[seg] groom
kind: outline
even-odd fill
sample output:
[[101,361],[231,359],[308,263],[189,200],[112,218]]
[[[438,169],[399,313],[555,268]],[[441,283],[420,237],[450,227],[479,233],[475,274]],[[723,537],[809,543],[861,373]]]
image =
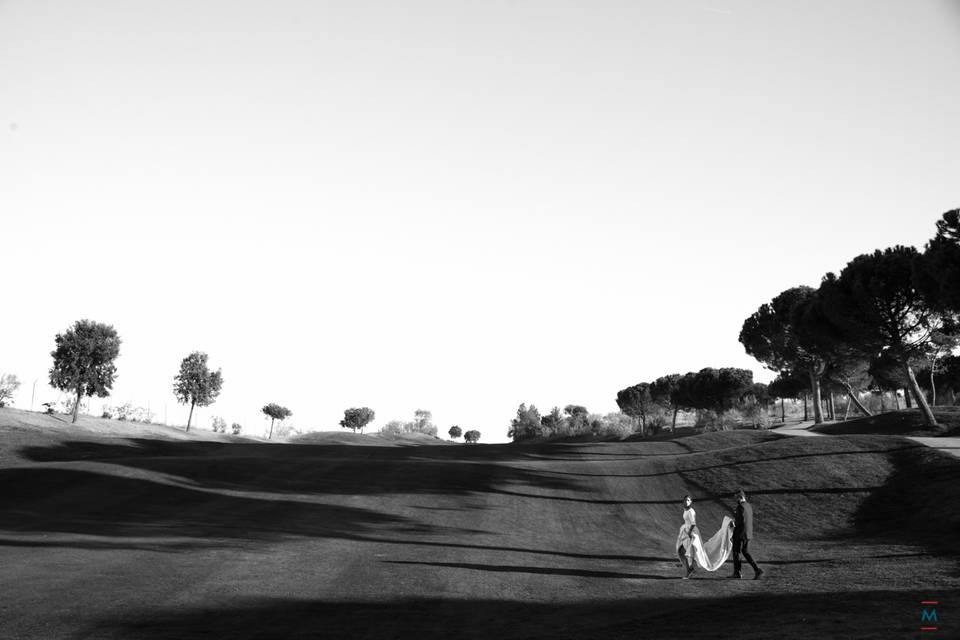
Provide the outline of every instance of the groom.
[[739,504],[736,508],[733,539],[734,573],[731,578],[741,579],[741,553],[755,572],[754,579],[760,579],[763,572],[756,564],[749,552],[749,543],[753,536],[753,519],[752,506],[748,503],[743,489],[740,489],[734,494]]

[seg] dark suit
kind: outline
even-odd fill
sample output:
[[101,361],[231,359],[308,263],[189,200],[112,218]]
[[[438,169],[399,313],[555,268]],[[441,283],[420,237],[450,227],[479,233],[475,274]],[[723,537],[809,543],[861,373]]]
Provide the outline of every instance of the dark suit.
[[753,538],[753,518],[752,507],[747,501],[738,503],[736,510],[733,540],[734,574],[738,576],[741,574],[741,553],[756,573],[761,572],[749,552],[749,543]]

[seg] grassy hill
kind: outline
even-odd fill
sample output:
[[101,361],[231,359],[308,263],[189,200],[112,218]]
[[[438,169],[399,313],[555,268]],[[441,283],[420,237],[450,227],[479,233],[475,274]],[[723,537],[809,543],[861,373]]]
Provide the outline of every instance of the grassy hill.
[[[0,537],[1,637],[182,638],[322,637],[327,638],[770,638],[908,637],[917,632],[917,603],[928,596],[943,599],[943,619],[959,619],[960,571],[949,531],[960,529],[960,461],[897,436],[857,435],[826,438],[788,438],[764,431],[723,432],[647,441],[457,446],[398,446],[347,433],[314,436],[325,443],[280,444],[230,440],[110,436],[61,427],[16,431],[2,413],[0,435],[20,434],[0,459]],[[702,529],[712,533],[733,504],[729,494],[742,485],[751,496],[757,517],[754,555],[768,573],[761,581],[727,579],[731,566],[682,582],[673,547],[681,519],[680,497],[691,493]]]
[[336,444],[366,446],[392,446],[419,445],[453,445],[454,443],[421,433],[413,433],[394,436],[385,436],[377,432],[362,434],[344,431],[322,431],[318,432],[310,432],[288,438],[287,442],[294,444]]
[[950,406],[938,406],[932,408],[937,421],[944,429],[932,430],[926,426],[919,409],[908,409],[888,412],[841,422],[827,424],[812,428],[812,431],[830,435],[871,434],[921,436],[960,436],[960,407]]

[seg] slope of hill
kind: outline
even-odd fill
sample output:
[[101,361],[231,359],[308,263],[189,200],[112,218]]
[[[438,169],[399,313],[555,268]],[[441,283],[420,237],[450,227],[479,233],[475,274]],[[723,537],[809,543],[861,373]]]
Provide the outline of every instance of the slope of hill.
[[80,414],[76,423],[71,423],[71,416],[57,413],[51,414],[27,411],[13,408],[0,408],[0,428],[12,431],[49,433],[67,431],[81,435],[115,437],[143,437],[184,440],[229,441],[239,441],[252,439],[247,437],[215,433],[209,430],[195,427],[188,433],[182,427],[174,427],[160,424],[124,421],[113,419],[98,418]]
[[811,428],[810,430],[829,435],[870,434],[922,436],[960,436],[960,407],[952,406],[938,406],[932,408],[937,421],[943,428],[938,430],[932,429],[926,426],[919,409],[908,409],[888,412],[841,422],[835,422]]
[[[15,490],[0,491],[0,587],[5,595],[0,637],[191,638],[222,637],[428,638],[770,638],[906,637],[917,632],[917,604],[924,596],[941,598],[943,619],[956,619],[960,600],[960,570],[946,532],[960,528],[960,461],[898,437],[786,438],[764,432],[715,433],[657,441],[439,447],[333,444],[280,444],[89,436],[77,431],[55,441],[33,430],[0,461],[0,480]],[[701,529],[712,533],[732,507],[731,492],[742,485],[751,496],[757,518],[753,553],[768,573],[761,582],[729,580],[730,567],[682,582],[673,547],[681,520],[680,498],[692,493]]]
[[398,436],[385,436],[376,432],[368,434],[360,434],[343,431],[322,431],[304,433],[287,439],[287,443],[298,444],[335,444],[365,446],[380,446],[429,445],[443,445],[456,444],[435,437],[420,433],[403,434]]

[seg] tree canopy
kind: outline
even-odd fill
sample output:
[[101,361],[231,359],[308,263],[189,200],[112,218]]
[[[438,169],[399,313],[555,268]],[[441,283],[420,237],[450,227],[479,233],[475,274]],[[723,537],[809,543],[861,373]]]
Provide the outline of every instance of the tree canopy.
[[223,381],[221,370],[211,371],[208,366],[208,354],[198,351],[194,351],[182,360],[179,372],[175,377],[173,391],[179,403],[191,406],[185,431],[189,431],[195,406],[207,406],[214,403],[221,390]]
[[107,397],[112,387],[116,373],[115,359],[119,356],[121,340],[113,326],[84,319],[76,322],[71,328],[55,337],[55,349],[51,353],[54,362],[49,372],[51,386],[64,391],[73,392],[77,395],[72,414],[72,422],[76,422],[81,401],[86,396]]
[[266,415],[271,418],[270,430],[268,439],[272,439],[274,420],[284,420],[292,415],[292,410],[275,403],[271,403],[265,406],[260,410]]
[[515,442],[521,441],[535,437],[540,436],[542,432],[542,426],[540,414],[536,406],[532,404],[528,407],[524,404],[520,404],[516,416],[512,421],[507,435]]
[[652,402],[661,406],[668,411],[672,411],[672,420],[671,427],[675,432],[676,426],[677,415],[680,410],[680,406],[674,403],[673,397],[678,388],[679,382],[682,376],[679,374],[670,374],[660,377],[653,381],[649,387],[649,392]]
[[344,428],[351,428],[355,433],[358,429],[362,432],[363,428],[368,424],[375,419],[375,412],[366,406],[361,408],[352,408],[344,410],[344,419],[340,421],[340,426]]
[[647,419],[654,403],[650,391],[650,383],[642,382],[618,391],[616,398],[617,405],[623,413],[638,420],[639,429],[642,435],[646,434]]
[[806,286],[798,286],[783,291],[769,302],[759,307],[757,311],[744,321],[739,338],[747,353],[775,372],[794,371],[806,371],[814,401],[814,418],[817,423],[824,421],[820,405],[820,387],[819,380],[825,368],[825,363],[819,355],[804,347],[799,338],[796,325],[796,309],[815,295],[815,290]]
[[4,374],[0,376],[0,408],[4,407],[7,402],[12,400],[14,394],[21,384],[18,378],[15,374]]
[[925,297],[927,304],[940,311],[960,312],[960,209],[954,209],[944,213],[936,224],[936,234],[927,244],[921,260],[915,265],[914,282]]
[[820,289],[824,299],[824,310],[841,333],[844,342],[871,360],[887,350],[902,369],[908,386],[928,425],[936,425],[936,420],[916,380],[910,360],[921,356],[929,346],[932,334],[942,326],[943,316],[937,312],[915,285],[915,278],[920,256],[918,251],[911,247],[898,246],[858,256],[849,262],[839,275],[829,273],[825,276]]

